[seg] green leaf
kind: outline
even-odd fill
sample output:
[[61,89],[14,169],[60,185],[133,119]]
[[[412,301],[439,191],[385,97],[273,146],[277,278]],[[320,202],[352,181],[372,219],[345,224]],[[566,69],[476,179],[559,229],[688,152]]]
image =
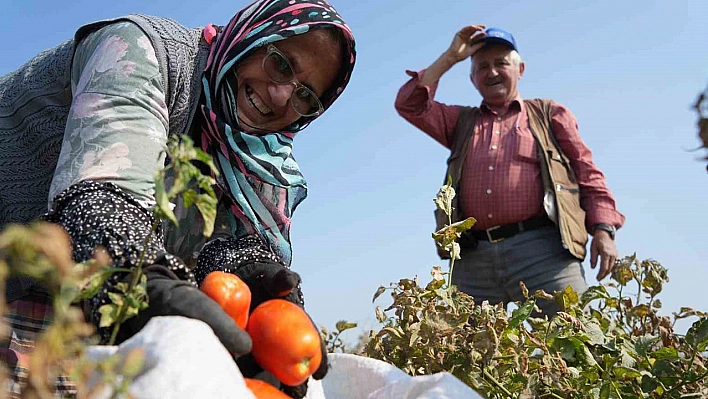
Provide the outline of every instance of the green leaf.
[[653,345],[661,339],[658,336],[646,335],[643,336],[637,337],[634,341],[634,349],[639,356],[645,356]]
[[388,336],[394,337],[398,339],[402,339],[404,335],[402,332],[395,328],[391,327],[385,327],[379,332],[379,336],[390,335]]
[[593,320],[583,322],[584,328],[583,336],[588,338],[584,341],[592,345],[602,345],[606,342],[606,338],[599,324]]
[[117,319],[120,308],[120,306],[113,303],[107,304],[101,306],[98,311],[101,315],[100,321],[99,323],[99,327],[108,327],[115,323]]
[[336,323],[336,325],[337,331],[341,333],[342,332],[347,330],[352,329],[357,327],[357,323],[351,323],[345,320],[341,320]]
[[124,358],[121,372],[125,377],[132,378],[136,376],[142,369],[145,362],[145,355],[141,349],[133,349]]
[[212,235],[216,218],[217,210],[217,199],[213,197],[206,194],[201,194],[197,196],[196,205],[204,220],[203,236],[208,237]]
[[162,171],[158,171],[154,180],[155,184],[155,189],[156,209],[159,210],[159,216],[163,216],[170,220],[173,224],[177,226],[178,222],[175,215],[173,211],[165,189]]
[[107,268],[91,275],[81,284],[81,290],[74,300],[75,302],[92,298],[98,294],[106,280],[116,272],[125,271],[128,269],[114,268]]
[[124,296],[121,294],[113,292],[108,292],[108,296],[112,303],[119,306],[122,306],[124,302]]
[[647,393],[651,393],[656,390],[659,386],[659,382],[653,377],[649,375],[645,374],[643,376],[642,374],[641,386],[642,392]]
[[651,357],[658,359],[674,360],[679,359],[680,355],[677,349],[672,347],[663,347],[651,353]]
[[185,191],[182,195],[184,206],[186,208],[188,208],[192,206],[196,200],[197,194],[196,190],[190,189]]
[[580,301],[580,307],[583,308],[592,301],[600,299],[607,299],[610,297],[605,287],[606,286],[599,285],[597,286],[592,286],[587,289],[581,296]]
[[708,318],[701,318],[692,324],[688,331],[686,335],[686,342],[690,345],[694,346],[705,345],[708,341]]
[[476,222],[476,218],[470,217],[466,219],[465,220],[454,223],[453,224],[449,226],[449,228],[454,230],[455,232],[460,233],[464,232],[468,230],[473,227]]
[[567,286],[564,290],[554,293],[555,300],[561,306],[563,311],[565,311],[570,308],[573,304],[577,304],[579,301],[579,297],[577,293],[571,286]]
[[618,366],[613,369],[613,373],[617,378],[622,379],[633,379],[642,377],[641,373],[635,369],[627,367]]
[[219,176],[219,171],[214,162],[211,156],[199,148],[194,148],[195,152],[195,159],[208,165],[211,171],[215,175]]
[[509,322],[509,328],[514,329],[523,323],[532,313],[534,309],[535,304],[535,300],[529,300],[520,306],[512,312],[512,316]]

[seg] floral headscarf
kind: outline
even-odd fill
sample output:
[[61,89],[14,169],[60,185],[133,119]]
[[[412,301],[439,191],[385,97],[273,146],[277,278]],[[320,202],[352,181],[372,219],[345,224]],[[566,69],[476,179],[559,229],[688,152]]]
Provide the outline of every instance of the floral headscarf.
[[235,65],[262,46],[308,32],[310,29],[327,27],[341,30],[346,42],[346,55],[334,84],[320,99],[325,109],[333,103],[348,83],[355,61],[355,44],[351,31],[334,8],[325,1],[281,0],[258,0],[239,12],[220,30],[212,44],[210,53],[202,80],[205,100],[202,106],[202,147],[214,157],[222,173],[217,180],[217,191],[230,200],[232,233],[236,238],[256,234],[260,235],[286,265],[290,265],[292,253],[289,234],[291,214],[307,194],[307,185],[292,154],[292,142],[296,131],[302,130],[312,119],[302,118],[282,132],[248,133],[241,131],[237,123],[232,122],[236,113],[236,101],[232,90],[225,82],[226,77]]

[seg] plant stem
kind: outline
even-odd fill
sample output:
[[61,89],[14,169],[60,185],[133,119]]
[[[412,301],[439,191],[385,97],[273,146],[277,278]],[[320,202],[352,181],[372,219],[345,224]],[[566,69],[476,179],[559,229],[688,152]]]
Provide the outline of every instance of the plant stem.
[[337,333],[332,340],[331,346],[330,353],[333,353],[335,349],[335,344],[339,338],[341,331],[338,331]]
[[[454,265],[454,256],[453,251],[450,251],[449,273],[448,278],[448,287],[452,286],[452,276]],[[452,224],[451,213],[447,213],[448,219],[448,226]],[[454,243],[453,241],[453,245],[454,247]]]
[[[153,224],[148,235],[144,238],[142,251],[137,265],[133,271],[133,277],[127,291],[127,294],[132,292],[135,287],[139,282],[142,276],[142,267],[150,240],[160,224],[160,219],[158,218]],[[124,317],[128,309],[129,304],[127,300],[125,300],[122,305],[112,331],[108,344],[110,346],[115,344],[115,341]]]
[[502,391],[509,398],[513,396],[511,392],[510,392],[497,380],[488,372],[486,368],[484,369],[483,370],[483,376],[492,382],[493,386],[494,385]]

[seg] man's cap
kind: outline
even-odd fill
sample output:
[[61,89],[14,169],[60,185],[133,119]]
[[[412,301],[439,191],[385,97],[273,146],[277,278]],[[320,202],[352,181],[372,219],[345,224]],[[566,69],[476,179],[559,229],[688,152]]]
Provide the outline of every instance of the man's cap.
[[485,30],[486,36],[482,40],[486,44],[501,44],[509,47],[518,52],[516,42],[512,34],[500,28],[490,27]]

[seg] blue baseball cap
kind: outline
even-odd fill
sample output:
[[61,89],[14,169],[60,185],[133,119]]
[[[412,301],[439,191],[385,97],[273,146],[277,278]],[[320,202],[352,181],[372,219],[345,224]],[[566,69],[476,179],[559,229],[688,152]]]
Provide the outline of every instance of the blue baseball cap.
[[481,40],[487,44],[501,44],[509,47],[518,52],[518,48],[515,40],[512,34],[500,28],[490,27],[485,30],[486,36]]

